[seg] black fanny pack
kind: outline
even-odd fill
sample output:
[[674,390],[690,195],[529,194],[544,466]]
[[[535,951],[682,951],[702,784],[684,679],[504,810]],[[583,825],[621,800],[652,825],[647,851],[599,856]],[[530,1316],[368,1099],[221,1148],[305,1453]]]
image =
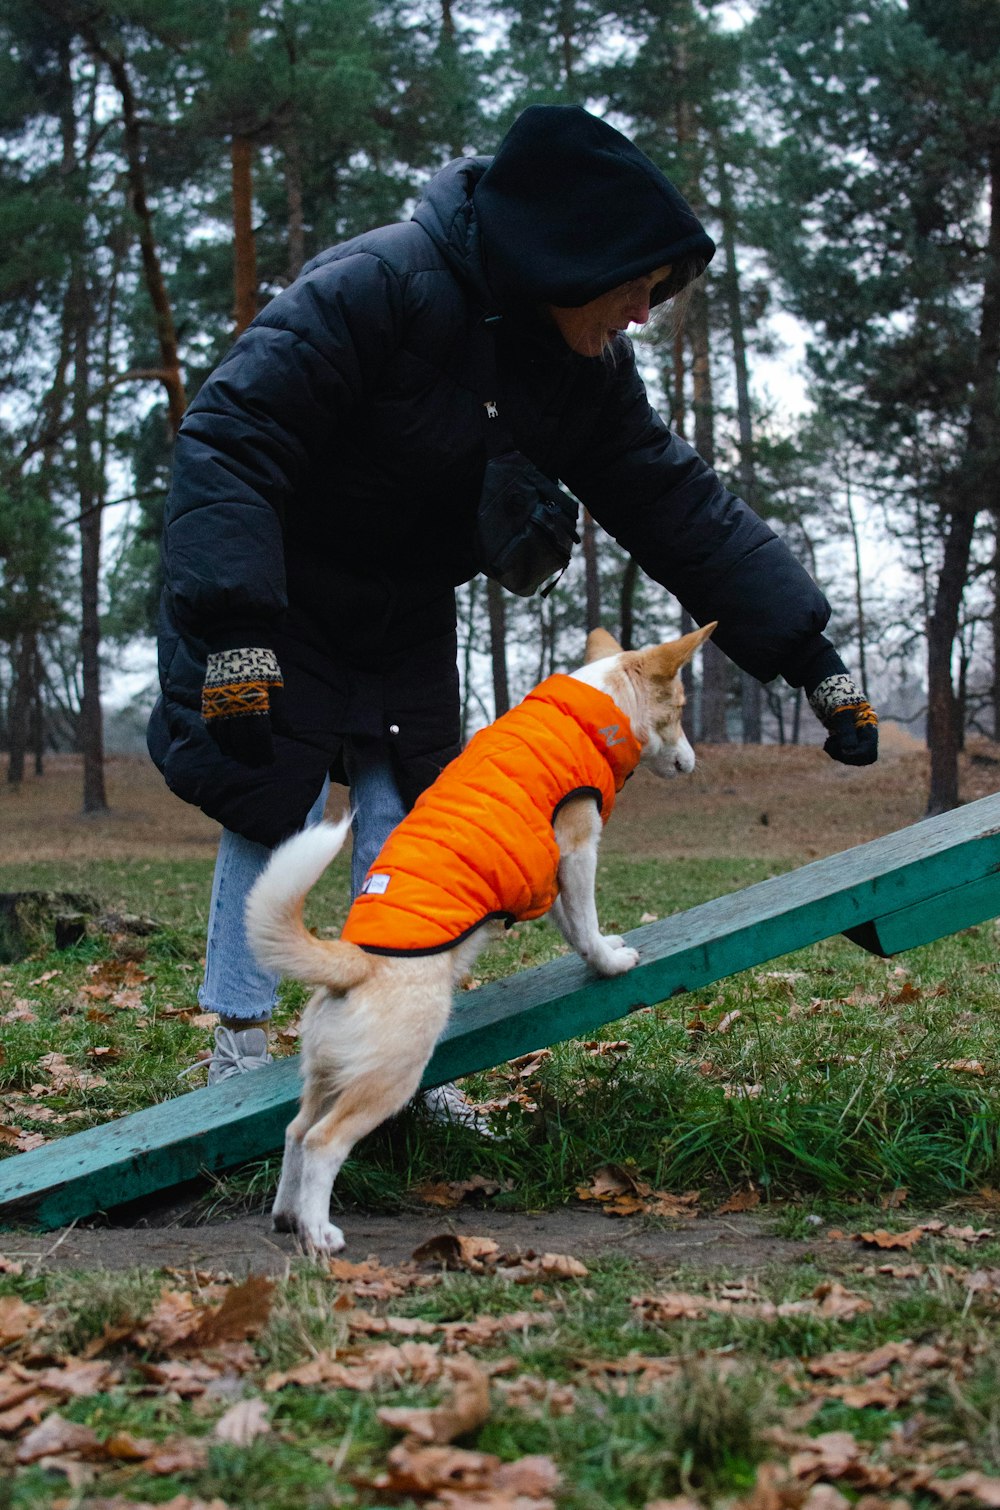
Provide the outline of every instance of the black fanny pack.
[[513,440],[500,414],[496,397],[497,383],[493,332],[489,320],[483,322],[480,367],[482,390],[487,396],[483,403],[488,458],[477,512],[475,545],[479,569],[511,593],[528,598],[541,588],[546,597],[569,564],[574,544],[578,543],[576,502],[513,445]]

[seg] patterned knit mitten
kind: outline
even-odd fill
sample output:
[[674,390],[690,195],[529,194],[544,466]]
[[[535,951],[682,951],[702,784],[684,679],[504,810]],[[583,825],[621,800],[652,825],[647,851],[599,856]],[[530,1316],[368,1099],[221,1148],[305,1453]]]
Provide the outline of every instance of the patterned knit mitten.
[[808,696],[810,706],[829,733],[823,749],[832,758],[847,765],[862,766],[874,763],[878,755],[877,716],[864,694],[847,672],[825,677]]
[[209,731],[224,754],[246,765],[255,767],[272,764],[274,759],[271,717],[273,696],[283,687],[283,678],[274,654],[269,648],[247,647],[210,652],[202,694],[202,715]]

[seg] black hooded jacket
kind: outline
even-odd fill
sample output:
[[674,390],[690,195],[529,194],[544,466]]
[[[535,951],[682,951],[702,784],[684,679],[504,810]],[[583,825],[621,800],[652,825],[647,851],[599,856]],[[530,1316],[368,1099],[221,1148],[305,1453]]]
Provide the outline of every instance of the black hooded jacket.
[[[578,357],[538,312],[538,302],[582,303],[629,278],[675,261],[692,275],[711,256],[712,244],[674,188],[625,139],[574,107],[534,107],[577,138],[581,163],[593,157],[592,123],[630,151],[618,150],[619,200],[632,207],[609,228],[615,245],[590,253],[607,229],[607,208],[583,174],[573,236],[531,247],[531,226],[545,216],[511,214],[518,178],[506,156],[458,159],[433,178],[411,221],[373,231],[322,253],[244,332],[192,401],[178,435],[165,530],[165,574],[159,643],[161,694],[150,721],[149,750],[172,790],[239,834],[272,845],[300,826],[347,734],[390,737],[401,789],[409,803],[458,749],[459,719],[454,587],[476,574],[473,527],[485,462],[483,400],[497,396],[517,444],[547,474],[564,482],[649,575],[669,588],[700,622],[719,619],[715,640],[736,663],[764,681],[780,673],[796,686],[824,648],[829,605],[785,546],[650,409],[627,338],[619,337],[609,358]],[[200,696],[207,652],[220,645],[271,645],[286,681],[274,715],[276,763],[252,769],[222,755],[201,721]],[[483,314],[501,313],[495,336],[498,395],[482,392]],[[573,219],[562,167],[559,226]],[[614,176],[615,163],[598,162],[595,183]]]

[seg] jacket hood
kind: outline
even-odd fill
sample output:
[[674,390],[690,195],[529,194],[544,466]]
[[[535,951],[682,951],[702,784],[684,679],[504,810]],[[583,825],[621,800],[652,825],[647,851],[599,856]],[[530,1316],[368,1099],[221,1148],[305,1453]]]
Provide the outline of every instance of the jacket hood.
[[620,132],[578,106],[530,106],[516,120],[491,160],[467,159],[480,166],[471,189],[480,254],[491,289],[504,303],[527,300],[575,308],[660,266],[671,264],[672,275],[652,291],[654,305],[673,295],[702,272],[715,253],[715,244],[685,200],[661,170]]
[[450,162],[428,182],[412,217],[432,238],[452,270],[461,281],[471,284],[484,303],[492,302],[483,264],[480,230],[473,206],[473,188],[491,162],[488,157],[463,157]]

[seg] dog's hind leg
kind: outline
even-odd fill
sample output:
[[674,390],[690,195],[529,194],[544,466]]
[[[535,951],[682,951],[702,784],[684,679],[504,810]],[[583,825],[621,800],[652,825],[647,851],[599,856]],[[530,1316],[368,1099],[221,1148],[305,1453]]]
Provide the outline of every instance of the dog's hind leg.
[[293,1223],[304,1246],[316,1252],[336,1252],[344,1245],[343,1233],[328,1220],[333,1181],[356,1142],[406,1105],[418,1088],[436,1042],[446,1022],[450,1005],[450,961],[445,953],[418,959],[390,958],[374,960],[369,980],[343,1000],[335,1019],[317,1019],[323,1030],[314,1034],[309,1045],[306,1084],[318,1096],[336,1084],[337,1096],[301,1134],[302,1160]]
[[321,1087],[316,1079],[310,1078],[305,1083],[298,1113],[286,1130],[282,1164],[278,1187],[271,1215],[274,1231],[293,1232],[297,1230],[303,1169],[303,1140],[307,1132],[330,1108],[332,1096],[328,1089]]

